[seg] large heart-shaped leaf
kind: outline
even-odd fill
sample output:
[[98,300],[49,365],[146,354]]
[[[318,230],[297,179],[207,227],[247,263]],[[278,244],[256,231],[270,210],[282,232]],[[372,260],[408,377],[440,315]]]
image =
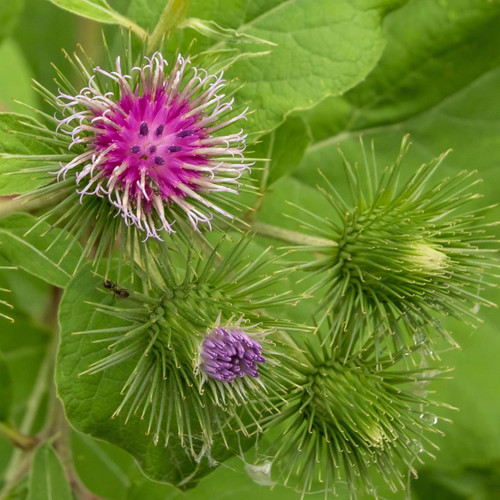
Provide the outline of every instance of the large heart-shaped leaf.
[[[382,54],[385,44],[382,26],[386,12],[398,6],[403,2],[396,0],[337,0],[333,2],[329,0],[297,0],[253,2],[249,0],[236,3],[231,0],[219,0],[215,2],[195,1],[189,9],[186,16],[214,21],[221,27],[227,27],[275,44],[271,46],[247,43],[242,54],[269,52],[258,57],[240,57],[227,72],[228,77],[243,85],[238,92],[238,103],[247,105],[256,112],[248,116],[248,123],[245,128],[249,133],[261,134],[276,128],[292,110],[309,109],[327,96],[340,95],[363,80],[374,67]],[[222,50],[225,44],[219,43],[211,48],[205,39],[198,45],[191,46],[192,38],[199,38],[198,34],[189,33],[176,39],[177,45],[170,41],[169,46],[173,52],[211,49]],[[153,17],[159,18],[161,3],[153,2],[146,8],[144,0],[134,0],[130,11],[137,14],[144,25],[153,26]]]

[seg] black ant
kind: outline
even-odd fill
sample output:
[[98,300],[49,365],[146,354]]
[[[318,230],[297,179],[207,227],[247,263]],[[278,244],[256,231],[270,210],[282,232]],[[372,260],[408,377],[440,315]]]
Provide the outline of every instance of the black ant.
[[129,297],[129,292],[125,289],[120,289],[115,282],[106,279],[103,283],[103,286],[107,289],[111,290],[114,294],[114,296],[120,298],[124,298],[122,299]]

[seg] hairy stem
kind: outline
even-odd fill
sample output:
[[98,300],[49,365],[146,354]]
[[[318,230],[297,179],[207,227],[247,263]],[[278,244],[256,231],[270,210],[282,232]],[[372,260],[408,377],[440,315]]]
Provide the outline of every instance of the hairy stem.
[[187,10],[188,0],[169,0],[162,13],[148,41],[147,47],[149,52],[152,52],[160,48],[163,38],[169,34],[172,30],[178,26],[185,16]]
[[131,30],[134,33],[140,38],[142,39],[146,39],[147,35],[146,31],[127,17],[119,15],[115,15],[117,18],[120,24]]
[[337,247],[338,243],[325,238],[311,236],[295,231],[289,230],[276,226],[261,222],[255,221],[250,224],[251,228],[256,234],[295,245],[306,246],[325,247]]

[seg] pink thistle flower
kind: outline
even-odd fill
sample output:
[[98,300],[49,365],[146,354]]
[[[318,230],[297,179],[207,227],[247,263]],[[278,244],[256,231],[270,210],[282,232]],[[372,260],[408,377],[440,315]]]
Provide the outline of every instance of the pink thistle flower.
[[[131,68],[130,74],[122,74],[119,57],[116,63],[116,71],[109,73],[96,66],[87,86],[76,97],[60,92],[57,100],[64,111],[65,117],[59,121],[59,128],[72,136],[71,147],[81,143],[86,150],[67,163],[61,163],[57,180],[74,170],[81,200],[86,196],[106,197],[124,219],[126,225],[133,225],[150,237],[161,239],[160,232],[172,233],[176,214],[185,213],[196,231],[199,223],[206,223],[211,230],[211,219],[217,214],[229,218],[233,216],[205,195],[209,193],[238,193],[242,173],[252,165],[244,157],[246,135],[242,131],[223,134],[219,131],[245,118],[246,109],[238,114],[231,113],[234,99],[227,99],[221,92],[227,83],[221,76],[211,75],[202,69],[191,68],[191,75],[186,77],[190,61],[179,56],[172,70],[168,72],[168,62],[157,52],[144,66]],[[105,92],[99,83],[104,77],[114,90]],[[79,123],[71,129],[70,124],[75,121]]]

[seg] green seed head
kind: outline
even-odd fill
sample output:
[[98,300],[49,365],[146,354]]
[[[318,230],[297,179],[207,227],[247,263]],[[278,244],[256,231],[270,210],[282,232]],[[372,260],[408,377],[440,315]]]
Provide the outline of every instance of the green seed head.
[[399,158],[379,175],[376,168],[367,164],[363,171],[346,160],[344,164],[352,198],[351,206],[330,182],[324,193],[334,211],[325,218],[315,216],[317,221],[323,220],[315,235],[339,244],[314,246],[314,251],[321,256],[315,263],[307,262],[301,267],[315,272],[320,277],[310,291],[318,296],[321,305],[319,319],[320,324],[328,317],[331,321],[329,340],[331,346],[338,344],[347,355],[356,346],[361,346],[368,336],[374,336],[395,350],[428,340],[429,327],[433,326],[454,345],[453,339],[439,324],[436,313],[458,317],[472,325],[476,317],[472,309],[477,304],[491,305],[482,295],[483,289],[492,285],[496,263],[492,258],[492,236],[488,234],[489,224],[484,221],[484,210],[477,210],[473,203],[475,182],[471,182],[473,173],[462,172],[455,177],[432,183],[433,175],[443,160],[444,155],[423,166],[405,183],[400,182],[401,164],[408,147],[405,138]]
[[278,423],[283,435],[279,438],[273,434],[274,442],[270,447],[276,458],[273,464],[274,478],[300,490],[304,493],[320,488],[335,494],[338,483],[347,481],[353,497],[358,493],[371,491],[373,474],[382,476],[394,491],[405,486],[400,462],[414,475],[416,461],[421,462],[421,453],[432,454],[428,451],[433,445],[428,436],[436,432],[437,417],[427,411],[428,407],[436,404],[425,397],[424,393],[429,382],[439,371],[402,366],[409,351],[403,351],[376,359],[374,339],[369,340],[361,350],[346,358],[337,350],[332,352],[326,347],[321,334],[319,339],[308,341],[302,351],[305,358],[300,369],[301,377],[296,380],[296,389],[289,395],[287,404],[281,408],[280,416],[269,417],[269,426],[275,430]]

